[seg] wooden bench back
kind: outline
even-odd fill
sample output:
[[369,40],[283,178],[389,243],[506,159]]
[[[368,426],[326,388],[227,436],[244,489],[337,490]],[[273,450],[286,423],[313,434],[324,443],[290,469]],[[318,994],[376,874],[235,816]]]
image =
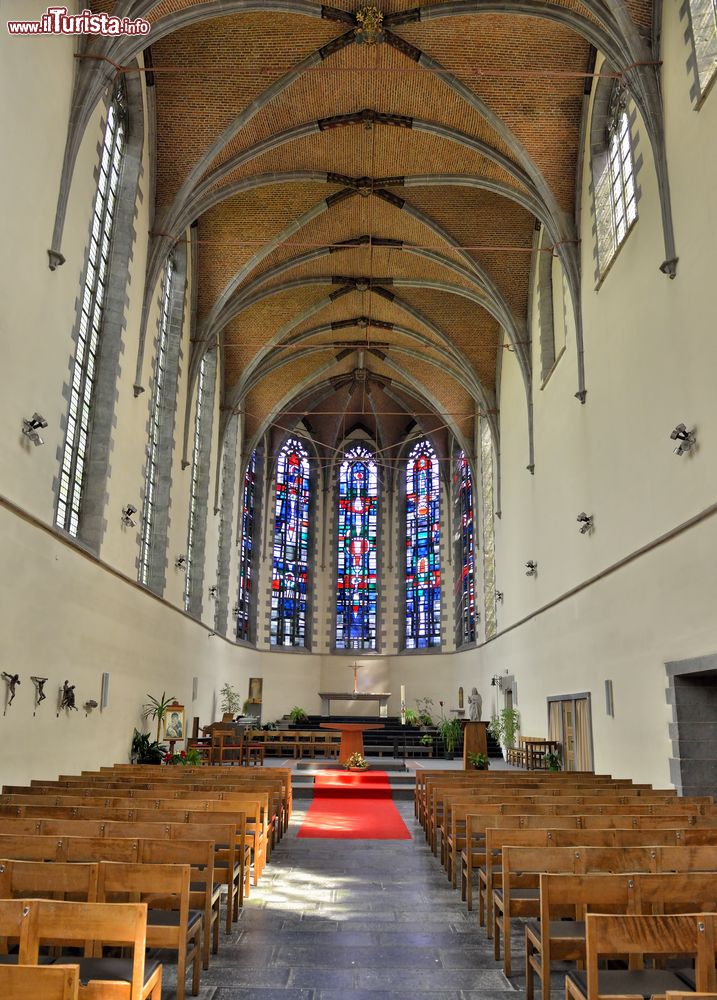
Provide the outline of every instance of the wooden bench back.
[[710,914],[656,916],[588,914],[586,918],[586,956],[588,996],[596,1000],[600,997],[598,968],[601,957],[619,954],[641,959],[645,955],[694,955],[696,991],[715,991],[715,943],[714,916]]
[[21,965],[0,965],[0,996],[7,998],[18,998],[18,1000],[78,1000],[79,992],[79,966],[63,965],[43,966]]
[[43,861],[27,861],[3,858],[0,862],[0,899],[25,898],[45,898],[66,899],[71,896],[75,901],[97,902],[98,868],[97,863],[71,863],[54,861],[51,865]]

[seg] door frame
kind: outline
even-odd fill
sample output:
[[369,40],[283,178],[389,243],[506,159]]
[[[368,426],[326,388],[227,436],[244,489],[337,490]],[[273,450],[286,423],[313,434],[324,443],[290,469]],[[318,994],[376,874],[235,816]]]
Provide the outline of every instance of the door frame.
[[[550,703],[570,701],[573,703],[573,710],[574,728],[577,715],[575,709],[575,703],[580,700],[587,700],[588,706],[589,724],[589,738],[590,770],[594,771],[595,767],[594,754],[593,728],[592,723],[592,704],[590,692],[582,692],[578,693],[571,693],[547,697],[547,709],[548,727],[550,723]],[[563,713],[561,709],[560,716],[560,736],[561,748],[565,745],[563,721]]]

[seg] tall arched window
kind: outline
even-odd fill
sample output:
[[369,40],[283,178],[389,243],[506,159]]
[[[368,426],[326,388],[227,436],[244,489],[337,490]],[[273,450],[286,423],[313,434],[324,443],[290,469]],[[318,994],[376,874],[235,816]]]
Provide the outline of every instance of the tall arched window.
[[302,647],[307,645],[307,584],[308,578],[310,483],[308,453],[300,441],[290,438],[283,447],[278,458],[275,499],[275,516],[272,573],[270,641],[272,645]]
[[494,499],[495,495],[494,482],[493,439],[490,426],[486,420],[481,420],[482,517],[483,533],[483,549],[482,560],[484,589],[485,629],[486,638],[492,637],[497,631],[496,592],[494,512]]
[[203,607],[203,589],[205,566],[205,549],[213,418],[217,359],[215,350],[204,354],[201,361],[197,381],[191,473],[184,602],[185,610],[197,618],[201,618]]
[[591,150],[595,223],[597,246],[598,276],[603,274],[637,218],[637,195],[626,91],[607,79],[602,79],[598,84],[593,105],[591,133]]
[[440,509],[440,477],[437,457],[429,442],[425,440],[415,445],[408,458],[406,469],[406,551],[405,578],[406,582],[405,643],[407,650],[439,646],[441,641]]
[[82,291],[76,348],[69,393],[69,406],[65,441],[60,469],[56,525],[74,537],[78,536],[90,440],[95,386],[106,295],[109,278],[112,244],[127,132],[125,89],[119,86],[109,105],[99,168],[98,186],[94,204],[87,262]]
[[166,264],[162,290],[157,346],[150,411],[140,543],[139,581],[159,594],[163,591],[169,504],[169,487],[171,479],[171,447],[174,430],[180,332],[180,323],[175,323],[176,329],[172,332],[172,318],[176,268],[174,259],[169,258]]
[[[700,101],[705,96],[717,71],[717,0],[689,0],[689,22],[694,54],[693,67],[696,79],[692,94],[693,100]],[[683,16],[683,10],[679,13]]]
[[474,496],[472,471],[465,453],[461,451],[456,460],[457,524],[457,539],[458,557],[456,561],[458,576],[456,615],[456,643],[458,647],[476,640],[475,573],[474,524]]
[[339,484],[337,554],[336,649],[376,650],[377,642],[377,539],[378,517],[378,478],[376,462],[370,451],[361,444],[348,449],[339,471]]
[[247,640],[252,639],[250,625],[251,601],[253,590],[254,560],[253,562],[257,463],[257,449],[252,452],[245,471],[242,501],[242,527],[240,541],[239,564],[239,578],[237,626],[237,639]]

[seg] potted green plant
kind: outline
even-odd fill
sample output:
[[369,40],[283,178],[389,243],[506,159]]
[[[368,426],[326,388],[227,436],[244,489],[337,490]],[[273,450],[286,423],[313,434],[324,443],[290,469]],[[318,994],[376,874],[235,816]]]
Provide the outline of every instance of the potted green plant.
[[481,770],[488,770],[490,766],[489,758],[485,755],[480,753],[467,753],[467,759],[474,769]]
[[418,709],[418,718],[419,724],[423,727],[429,727],[433,726],[433,719],[430,710],[433,706],[433,700],[427,697],[415,699]]
[[419,724],[419,718],[417,714],[413,709],[407,708],[404,712],[405,725],[412,727],[417,727]]
[[509,708],[504,708],[498,714],[493,716],[488,726],[488,730],[500,744],[504,759],[507,758],[507,749],[514,746],[515,739],[520,727],[520,715],[517,709]]
[[222,713],[235,716],[240,713],[242,706],[241,698],[237,691],[229,684],[226,682],[220,691]]
[[158,742],[150,740],[150,735],[145,733],[141,733],[135,728],[133,735],[131,746],[130,761],[134,764],[144,764],[161,765],[166,750],[166,747]]
[[161,698],[156,698],[148,694],[148,703],[142,706],[142,718],[145,720],[152,719],[157,721],[157,742],[159,741],[162,721],[170,705],[177,700],[173,697],[167,697],[165,692],[162,692]]
[[432,746],[433,742],[433,738],[431,734],[426,733],[420,738],[419,742],[421,745],[428,746]]
[[308,721],[308,715],[302,707],[294,706],[289,713],[289,719],[292,724],[299,724]]
[[456,718],[447,719],[443,718],[439,723],[437,727],[438,733],[444,742],[446,757],[452,760],[456,746],[460,740],[462,732],[460,720]]
[[559,750],[550,750],[545,753],[545,762],[548,770],[552,772],[558,772],[562,770],[562,756]]

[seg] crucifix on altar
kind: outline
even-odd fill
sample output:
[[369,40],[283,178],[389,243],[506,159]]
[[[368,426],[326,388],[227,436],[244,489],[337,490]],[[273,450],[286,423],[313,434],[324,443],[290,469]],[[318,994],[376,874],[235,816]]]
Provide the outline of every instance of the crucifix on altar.
[[357,671],[366,665],[359,664],[355,662],[355,663],[348,668],[353,670],[353,693],[356,694],[358,693],[357,680]]

